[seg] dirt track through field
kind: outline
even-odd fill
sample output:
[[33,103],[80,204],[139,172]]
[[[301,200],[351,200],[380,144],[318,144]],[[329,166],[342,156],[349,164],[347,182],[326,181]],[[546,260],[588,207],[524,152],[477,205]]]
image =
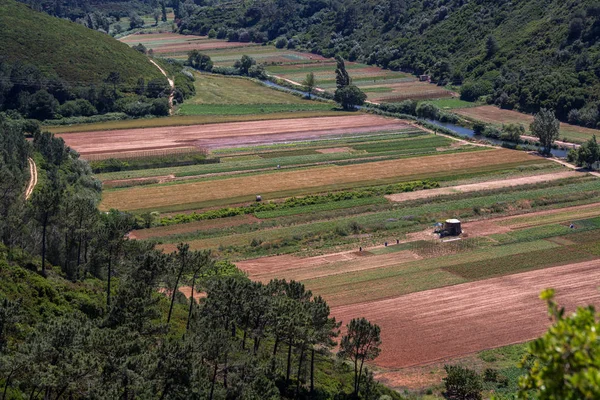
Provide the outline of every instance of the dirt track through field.
[[341,117],[327,117],[241,122],[185,126],[76,133],[57,135],[63,138],[67,145],[75,149],[84,156],[90,154],[114,153],[139,150],[194,146],[202,148],[214,148],[250,145],[295,140],[317,139],[324,136],[399,130],[406,129],[409,125],[400,120],[365,114],[349,116],[341,114]]
[[175,88],[173,79],[169,78],[169,77],[164,69],[157,64],[154,60],[150,59],[149,60],[150,62],[156,66],[165,77],[168,81],[170,88],[170,92],[168,100],[169,104],[169,115],[172,115],[173,111],[173,107],[174,93]]
[[31,196],[35,187],[37,184],[38,178],[37,167],[35,162],[32,158],[28,158],[30,178],[28,185],[25,192],[25,199],[28,200]]
[[565,171],[563,172],[510,179],[484,182],[472,184],[461,185],[450,187],[394,194],[385,196],[389,200],[395,202],[402,202],[411,200],[429,198],[444,195],[490,190],[517,186],[528,185],[557,180],[577,177],[581,177],[583,173],[572,171]]
[[332,308],[332,315],[346,324],[353,318],[364,317],[382,327],[382,353],[376,361],[377,366],[393,369],[425,364],[439,360],[461,356],[486,349],[527,341],[540,336],[549,325],[545,303],[537,298],[544,288],[554,288],[557,292],[557,301],[571,312],[577,305],[600,304],[600,292],[597,287],[600,280],[600,260],[586,262],[496,278],[410,294],[392,299]]
[[208,181],[193,182],[167,186],[157,186],[135,187],[126,190],[106,191],[103,196],[102,209],[118,208],[122,210],[136,210],[187,204],[191,205],[201,202],[250,196],[258,194],[266,195],[277,192],[336,187],[342,189],[351,186],[374,185],[387,179],[398,181],[434,176],[439,173],[449,174],[453,171],[462,171],[485,166],[515,165],[521,163],[531,162],[535,158],[525,153],[507,150],[487,150],[475,152],[435,155],[344,166],[330,166],[298,171],[279,171],[275,173]]

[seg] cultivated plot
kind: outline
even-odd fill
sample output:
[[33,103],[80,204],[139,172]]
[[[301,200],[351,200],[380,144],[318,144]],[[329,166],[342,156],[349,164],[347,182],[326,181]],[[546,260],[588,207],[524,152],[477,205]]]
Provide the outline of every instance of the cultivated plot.
[[188,35],[182,35],[174,33],[151,33],[149,34],[135,34],[124,37],[118,40],[133,46],[141,42],[147,49],[152,49],[155,54],[163,56],[176,55],[185,55],[192,50],[204,50],[224,48],[233,48],[257,46],[253,43],[231,42],[223,40],[211,39],[207,37]]
[[364,317],[382,327],[382,353],[375,362],[379,366],[387,368],[399,368],[430,363],[442,359],[453,358],[485,349],[522,342],[536,338],[548,328],[549,322],[545,303],[539,299],[540,291],[551,287],[557,290],[557,301],[571,312],[580,304],[600,304],[600,293],[597,288],[597,283],[600,278],[600,260],[586,262],[507,276],[415,293],[391,299],[347,306],[332,307],[332,313],[337,319],[346,322],[353,318]]
[[123,210],[136,210],[199,203],[213,200],[239,198],[245,196],[247,201],[257,194],[267,195],[271,193],[309,189],[315,192],[333,190],[340,190],[348,188],[413,180],[417,177],[425,178],[441,174],[450,175],[454,172],[462,171],[483,166],[516,164],[537,161],[536,158],[525,153],[506,150],[488,150],[469,153],[428,156],[344,166],[330,166],[302,171],[280,171],[276,173],[252,175],[244,177],[186,183],[176,185],[140,187],[105,192],[101,208],[108,209],[117,207]]
[[68,145],[84,156],[89,154],[112,153],[187,147],[193,146],[204,148],[237,147],[251,144],[272,143],[278,141],[300,140],[363,132],[374,132],[386,130],[398,130],[407,128],[407,124],[403,121],[371,115],[351,115],[340,113],[340,117],[327,117],[307,119],[292,119],[238,123],[230,123],[175,127],[162,127],[158,128],[76,133],[60,135]]

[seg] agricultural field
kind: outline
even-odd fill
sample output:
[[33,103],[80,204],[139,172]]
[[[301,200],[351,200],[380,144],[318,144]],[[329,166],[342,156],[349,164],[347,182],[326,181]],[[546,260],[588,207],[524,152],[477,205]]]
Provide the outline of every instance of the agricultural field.
[[194,72],[196,95],[178,108],[177,115],[250,115],[255,114],[306,111],[333,111],[335,103],[309,101],[297,96],[287,93],[274,90],[248,79],[239,77],[230,77]]
[[134,34],[118,39],[122,42],[133,46],[142,43],[148,50],[152,49],[155,54],[162,57],[187,58],[187,53],[192,50],[198,50],[202,51],[214,49],[248,47],[257,45],[252,43],[230,42],[224,40],[210,39],[206,37],[188,35],[184,35],[173,33],[149,33],[145,34]]
[[297,195],[335,190],[346,190],[352,188],[447,176],[469,170],[484,164],[488,167],[502,167],[530,162],[539,162],[536,158],[523,153],[501,150],[489,150],[455,154],[445,154],[396,160],[376,161],[357,165],[337,166],[325,166],[310,170],[269,172],[262,174],[187,183],[167,184],[160,186],[149,186],[105,192],[101,208],[106,209],[118,207],[123,210],[159,209],[188,207],[209,202],[237,199],[244,201],[251,200],[247,189],[252,187],[254,194],[263,194],[268,198],[286,197],[281,194]]
[[[138,34],[127,36],[119,40],[130,45],[142,44],[159,56],[185,59],[189,51],[198,50],[210,56],[216,66],[230,66],[243,55],[248,55],[265,66],[269,74],[297,83],[301,82],[309,72],[314,73],[319,88],[329,91],[335,90],[335,74],[336,64],[333,59],[327,59],[320,56],[287,49],[278,49],[271,45],[261,46],[251,43],[241,43],[196,36],[189,36],[172,33],[153,33],[142,35]],[[378,67],[354,62],[347,62],[346,67],[354,83],[366,92],[369,102],[398,102],[408,99],[420,100],[431,99],[440,99],[458,97],[457,94],[438,86],[419,81],[414,77],[405,73],[382,69]]]
[[[516,123],[523,124],[528,130],[530,124],[533,120],[533,116],[515,111],[502,109],[494,106],[480,106],[454,110],[452,111],[467,118],[492,124],[499,125],[511,123]],[[600,131],[580,126],[572,125],[567,123],[561,122],[560,127],[560,140],[576,143],[582,143],[588,140],[594,135],[598,135]]]
[[[422,365],[472,357],[477,352],[528,341],[540,335],[549,326],[544,303],[538,300],[539,291],[550,286],[557,289],[559,302],[571,310],[580,303],[600,304],[600,297],[594,285],[600,263],[600,180],[526,152],[480,146],[430,133],[409,122],[367,114],[335,111],[330,103],[313,102],[270,89],[248,79],[195,73],[196,96],[178,108],[175,116],[153,121],[120,121],[97,125],[52,128],[72,147],[91,162],[104,186],[101,210],[116,208],[134,213],[140,222],[129,238],[152,241],[165,252],[175,251],[178,243],[189,242],[191,250],[207,249],[234,263],[252,279],[264,282],[280,278],[299,280],[327,301],[338,321],[363,316],[382,327],[383,352],[375,362],[377,377],[392,387],[411,387],[407,377]],[[210,55],[216,65],[231,65],[245,53],[253,57],[273,75],[298,83],[313,71],[322,90],[335,88],[335,61],[291,50],[168,34],[126,36],[123,41],[131,45],[142,43],[158,54],[182,59],[190,49],[198,49]],[[530,116],[462,101],[451,90],[419,81],[405,74],[356,63],[347,63],[348,72],[373,102],[428,101],[469,118],[496,124],[514,122],[529,124]],[[441,240],[433,232],[435,223],[456,217],[463,221],[463,234],[459,239]],[[572,141],[585,141],[594,131],[562,124],[563,134]]]

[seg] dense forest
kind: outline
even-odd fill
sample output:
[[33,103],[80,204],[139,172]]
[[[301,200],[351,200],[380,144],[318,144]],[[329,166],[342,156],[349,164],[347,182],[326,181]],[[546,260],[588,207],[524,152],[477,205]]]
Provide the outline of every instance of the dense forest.
[[307,0],[254,0],[247,2],[227,2],[213,6],[199,6],[188,0],[175,8],[180,32],[204,35],[213,30],[220,37],[232,40],[273,41],[280,46],[303,49],[330,57],[338,54],[352,61],[361,61],[391,69],[431,75],[433,80],[441,85],[451,84],[462,85],[462,97],[467,100],[483,99],[504,108],[536,113],[541,108],[552,108],[560,119],[595,128],[600,120],[598,89],[600,85],[600,4],[596,1],[531,0],[509,1],[483,0],[395,0],[377,1],[335,0],[331,1]]
[[[362,362],[378,356],[380,328],[363,319],[349,321],[337,359],[331,355],[341,324],[330,317],[328,305],[297,282],[278,280],[265,284],[251,281],[232,264],[216,260],[208,251],[192,251],[182,243],[175,252],[167,255],[149,243],[126,239],[136,220],[130,215],[114,210],[102,214],[97,209],[101,188],[86,162],[54,135],[40,131],[38,125],[0,118],[0,314],[0,392],[3,399],[119,398],[206,399],[354,398],[378,399],[383,393],[398,399],[397,395],[377,383]],[[38,183],[29,199],[24,198],[30,159],[37,163]],[[185,284],[191,291],[191,299],[186,299],[178,289]],[[31,143],[25,139],[24,132],[34,135]]]

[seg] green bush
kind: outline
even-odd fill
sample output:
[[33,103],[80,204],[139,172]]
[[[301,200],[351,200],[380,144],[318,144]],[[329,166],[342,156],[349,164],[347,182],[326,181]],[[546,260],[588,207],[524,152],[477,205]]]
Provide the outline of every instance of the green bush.
[[444,378],[445,390],[445,395],[447,399],[466,400],[478,400],[482,399],[483,382],[480,375],[475,371],[459,365],[445,365],[444,368],[447,374],[447,378]]

